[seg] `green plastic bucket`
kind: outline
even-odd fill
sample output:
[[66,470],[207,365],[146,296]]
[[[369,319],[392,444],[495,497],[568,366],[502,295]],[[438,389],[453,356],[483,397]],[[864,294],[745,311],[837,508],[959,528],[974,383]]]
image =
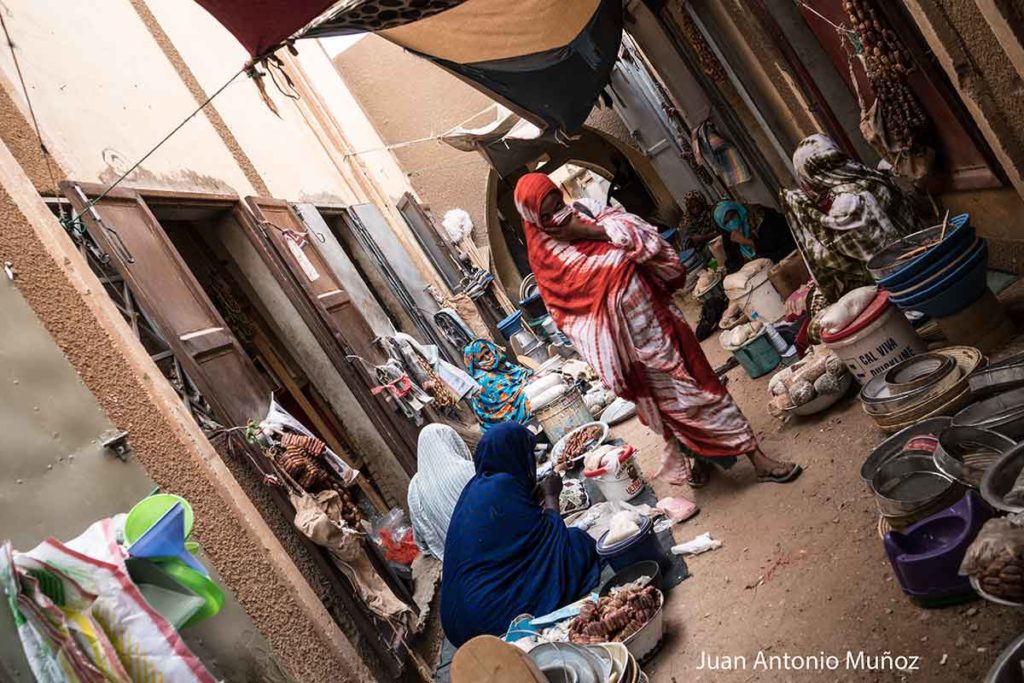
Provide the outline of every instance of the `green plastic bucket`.
[[762,331],[760,334],[741,347],[733,351],[734,356],[751,378],[758,378],[774,370],[781,363],[781,358],[767,334]]

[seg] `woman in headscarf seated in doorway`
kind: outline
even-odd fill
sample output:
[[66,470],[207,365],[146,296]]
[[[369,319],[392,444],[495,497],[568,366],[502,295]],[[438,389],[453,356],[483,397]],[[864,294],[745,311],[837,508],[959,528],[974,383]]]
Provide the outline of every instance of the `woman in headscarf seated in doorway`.
[[826,135],[814,134],[804,139],[794,152],[793,161],[800,189],[783,191],[782,199],[795,240],[824,298],[833,303],[854,288],[875,284],[865,265],[871,257],[896,240],[922,228],[924,216],[918,211],[912,196],[899,187],[890,174],[870,169],[851,159]]
[[469,373],[481,387],[481,391],[471,399],[471,406],[481,422],[481,429],[485,432],[496,425],[510,420],[522,424],[527,422],[531,417],[524,388],[533,373],[528,369],[509,361],[502,349],[489,340],[476,339],[464,349],[464,361]]
[[452,427],[442,424],[429,424],[421,431],[418,438],[417,455],[417,471],[410,483],[408,491],[408,504],[415,542],[421,550],[440,560],[444,561],[444,547],[451,518],[457,502],[467,483],[473,478],[475,471],[469,449],[464,441]]
[[[790,482],[800,474],[799,466],[770,459],[760,448],[751,426],[716,375],[687,322],[671,297],[686,282],[686,271],[671,248],[651,225],[634,215],[590,201],[586,216],[573,206],[567,206],[556,185],[543,173],[528,173],[518,181],[514,200],[523,219],[529,260],[541,294],[554,321],[614,394],[635,403],[641,421],[666,441],[659,474],[673,484],[702,485],[706,481],[708,461],[729,465],[737,456],[746,455],[753,462],[759,481]],[[682,448],[701,458],[692,470]]]
[[718,235],[713,219],[711,209],[704,195],[698,191],[687,191],[683,199],[683,216],[679,223],[680,228],[697,248],[702,249]]
[[724,234],[724,240],[729,260],[727,267],[728,272],[734,272],[746,262],[758,258],[767,258],[776,264],[796,249],[795,241],[784,216],[772,208],[754,204],[746,205],[740,202],[728,200],[719,202],[714,209],[714,220],[718,227]]
[[476,475],[465,487],[452,516],[445,545],[440,607],[442,625],[448,640],[457,647],[477,635],[503,635],[514,618],[524,613],[541,616],[578,599],[596,586],[599,576],[599,563],[594,540],[584,531],[567,527],[557,511],[562,479],[554,475],[537,484],[533,434],[517,423],[504,423],[486,432],[474,454]]

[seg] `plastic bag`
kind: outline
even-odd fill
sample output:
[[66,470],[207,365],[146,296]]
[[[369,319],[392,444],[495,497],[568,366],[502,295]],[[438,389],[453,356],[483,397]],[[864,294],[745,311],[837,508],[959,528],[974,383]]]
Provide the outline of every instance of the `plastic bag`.
[[676,555],[697,555],[709,551],[714,550],[722,546],[722,542],[711,537],[710,532],[706,532],[691,540],[671,547],[671,552]]
[[184,683],[193,682],[212,683],[216,680],[190,651],[173,626],[150,606],[132,581],[124,565],[124,558],[112,520],[106,519],[93,524],[81,535],[65,544],[53,539],[46,540],[26,555],[76,579],[82,589],[96,596],[91,611],[99,624],[107,624],[106,634],[132,680],[147,680],[146,676],[157,670],[165,683]]
[[613,515],[609,523],[609,530],[604,542],[606,546],[618,543],[639,533],[640,529],[637,518],[637,514],[631,510],[621,510]]
[[409,566],[420,553],[414,539],[413,529],[404,511],[399,508],[394,508],[386,514],[375,519],[372,526],[373,533],[372,538],[385,550],[385,559]]
[[[278,440],[283,432],[292,432],[316,438],[319,438],[283,408],[271,397],[268,413],[258,427]],[[322,455],[323,460],[347,487],[353,484],[359,475],[359,470],[350,467],[333,451],[328,446]]]
[[1024,514],[1016,514],[1003,518],[992,519],[984,524],[975,539],[968,548],[958,572],[976,579],[984,592],[997,597],[1017,602],[1024,602]]
[[877,286],[867,286],[852,290],[822,312],[819,318],[821,328],[824,332],[832,334],[844,329],[860,315],[874,299],[877,294]]

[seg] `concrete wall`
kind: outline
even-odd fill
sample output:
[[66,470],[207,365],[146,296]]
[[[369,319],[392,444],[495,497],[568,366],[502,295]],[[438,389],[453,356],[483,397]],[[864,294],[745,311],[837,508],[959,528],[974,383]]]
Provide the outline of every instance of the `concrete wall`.
[[439,135],[458,125],[481,125],[493,115],[493,108],[481,117],[473,118],[493,104],[489,98],[432,64],[377,36],[368,36],[335,57],[334,62],[340,74],[386,145],[403,145],[392,150],[415,193],[439,220],[451,208],[462,208],[470,214],[475,226],[474,236],[480,239],[486,232],[486,181],[489,166],[479,155],[459,151],[438,140],[401,144]]
[[[0,328],[0,429],[5,435],[5,448],[0,450],[0,462],[6,478],[0,486],[0,538],[10,540],[16,550],[29,551],[43,538],[52,537],[67,541],[81,533],[91,523],[126,511],[156,486],[133,453],[123,461],[102,446],[103,440],[118,432],[8,277],[0,277],[0,307],[4,321]],[[217,678],[228,680],[286,680],[267,643],[229,590],[225,590],[226,602],[218,616],[181,632],[188,645]],[[33,680],[18,639],[10,609],[0,609],[0,679],[27,682]],[[68,500],[67,491],[75,490],[74,500]],[[214,569],[214,580],[221,582]]]
[[129,432],[135,457],[155,483],[190,500],[196,512],[195,534],[224,581],[270,645],[273,654],[295,679],[312,681],[367,678],[370,674],[350,640],[345,637],[292,560],[186,410],[177,395],[133,335],[101,285],[36,192],[28,178],[5,146],[0,145],[0,261],[11,261],[16,272],[15,284],[115,428]]

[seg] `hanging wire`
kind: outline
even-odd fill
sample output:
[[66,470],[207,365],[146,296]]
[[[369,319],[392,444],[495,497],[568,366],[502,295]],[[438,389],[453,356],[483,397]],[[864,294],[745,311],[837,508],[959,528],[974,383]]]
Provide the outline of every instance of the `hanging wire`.
[[[386,145],[380,147],[348,152],[343,155],[345,158],[377,152],[388,151],[426,142],[441,140],[447,133],[441,134],[434,134],[427,136]],[[483,109],[451,127],[447,130],[453,130],[461,127],[470,121],[486,113],[499,105],[496,103],[492,103]]]
[[243,67],[232,76],[183,120],[152,148],[127,170],[116,179],[96,197],[89,201],[79,213],[83,213],[90,208],[94,206],[115,188],[192,119],[197,115],[216,97],[235,81],[238,76],[246,72],[251,67],[251,62],[247,62]]
[[[4,16],[7,10],[4,6],[0,11],[0,22],[16,71],[29,112],[41,152],[44,159],[52,186],[55,199],[60,196],[59,187],[53,167],[52,158],[43,140],[40,128],[15,48],[15,45],[10,35]],[[66,220],[65,211],[62,203],[58,202],[58,210],[62,220]]]

